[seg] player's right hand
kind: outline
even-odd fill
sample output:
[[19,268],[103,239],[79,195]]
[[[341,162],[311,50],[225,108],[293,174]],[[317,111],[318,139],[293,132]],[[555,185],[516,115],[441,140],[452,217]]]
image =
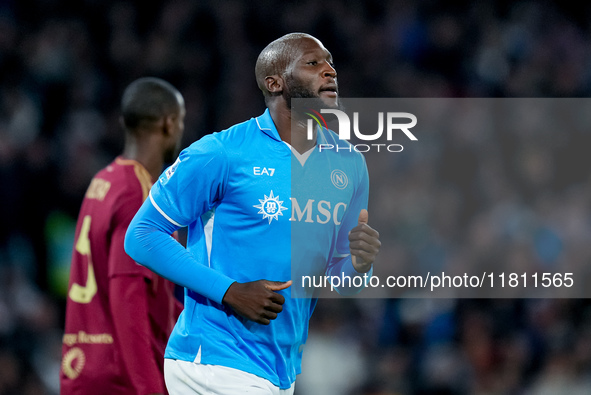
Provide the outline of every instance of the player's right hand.
[[286,282],[263,280],[243,283],[235,282],[229,287],[223,299],[223,303],[231,307],[239,315],[247,319],[265,325],[269,325],[270,321],[276,319],[278,314],[282,311],[285,300],[284,296],[276,292],[287,288],[293,284],[291,280]]

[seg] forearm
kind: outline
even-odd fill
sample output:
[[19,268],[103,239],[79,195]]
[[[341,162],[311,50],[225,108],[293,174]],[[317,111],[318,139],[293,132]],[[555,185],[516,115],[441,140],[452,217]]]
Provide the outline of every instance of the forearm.
[[130,224],[125,239],[125,250],[135,261],[175,283],[192,290],[220,304],[225,293],[234,280],[197,261],[194,256],[170,235],[177,229],[154,208],[150,201],[146,200]]

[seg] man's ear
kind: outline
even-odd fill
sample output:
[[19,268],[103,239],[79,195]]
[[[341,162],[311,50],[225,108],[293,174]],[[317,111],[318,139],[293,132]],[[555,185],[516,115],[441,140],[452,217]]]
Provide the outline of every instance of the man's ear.
[[268,92],[272,95],[278,95],[282,93],[284,89],[284,80],[281,76],[277,75],[273,75],[271,76],[267,76],[265,79],[265,86]]
[[174,133],[176,120],[176,115],[169,115],[164,118],[163,127],[163,132],[166,136],[170,136]]

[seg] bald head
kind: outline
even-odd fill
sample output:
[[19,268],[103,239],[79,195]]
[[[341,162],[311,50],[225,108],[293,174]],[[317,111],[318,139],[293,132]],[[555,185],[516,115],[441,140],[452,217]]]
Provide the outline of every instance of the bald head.
[[283,76],[291,63],[295,59],[299,52],[302,40],[310,39],[319,42],[315,37],[305,33],[291,33],[281,37],[267,45],[259,55],[256,64],[255,73],[258,86],[266,97],[271,95],[267,89],[265,83],[266,76],[278,75]]
[[184,106],[184,101],[182,96],[178,90],[169,83],[159,78],[151,77],[147,77],[134,80],[125,90],[122,97],[121,106],[123,121],[125,128],[132,132],[147,127],[165,117],[177,114]]

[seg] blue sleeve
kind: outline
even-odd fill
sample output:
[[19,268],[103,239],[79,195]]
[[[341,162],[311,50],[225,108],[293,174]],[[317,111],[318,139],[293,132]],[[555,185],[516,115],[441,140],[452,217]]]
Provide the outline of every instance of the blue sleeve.
[[163,216],[152,204],[147,198],[130,224],[126,234],[124,246],[126,253],[137,262],[157,273],[163,277],[177,284],[192,290],[220,304],[227,290],[234,280],[200,262],[176,240],[170,235],[178,228]]
[[[326,271],[328,276],[336,276],[361,277],[369,280],[373,272],[373,267],[366,273],[360,273],[355,270],[350,253],[348,236],[350,231],[357,225],[360,212],[363,209],[367,209],[369,192],[369,178],[367,168],[364,157],[360,154],[361,159],[356,168],[358,177],[355,191],[350,204],[344,215],[339,233],[337,237],[336,248]],[[335,288],[340,295],[351,295],[359,292],[368,284],[364,283],[362,287],[353,287],[349,288],[339,287]]]
[[194,222],[203,214],[217,205],[224,195],[229,172],[228,157],[220,141],[213,135],[207,135],[181,152],[174,164],[164,171],[152,188],[150,195],[153,204],[160,213],[172,223],[178,226],[186,226]]
[[178,228],[200,221],[201,215],[217,205],[223,196],[228,176],[228,158],[220,142],[212,135],[208,135],[181,152],[176,162],[164,171],[152,188],[150,194],[130,224],[125,237],[125,250],[135,261],[175,283],[192,290],[220,304],[233,280],[209,267],[209,262],[200,262],[170,235]]

